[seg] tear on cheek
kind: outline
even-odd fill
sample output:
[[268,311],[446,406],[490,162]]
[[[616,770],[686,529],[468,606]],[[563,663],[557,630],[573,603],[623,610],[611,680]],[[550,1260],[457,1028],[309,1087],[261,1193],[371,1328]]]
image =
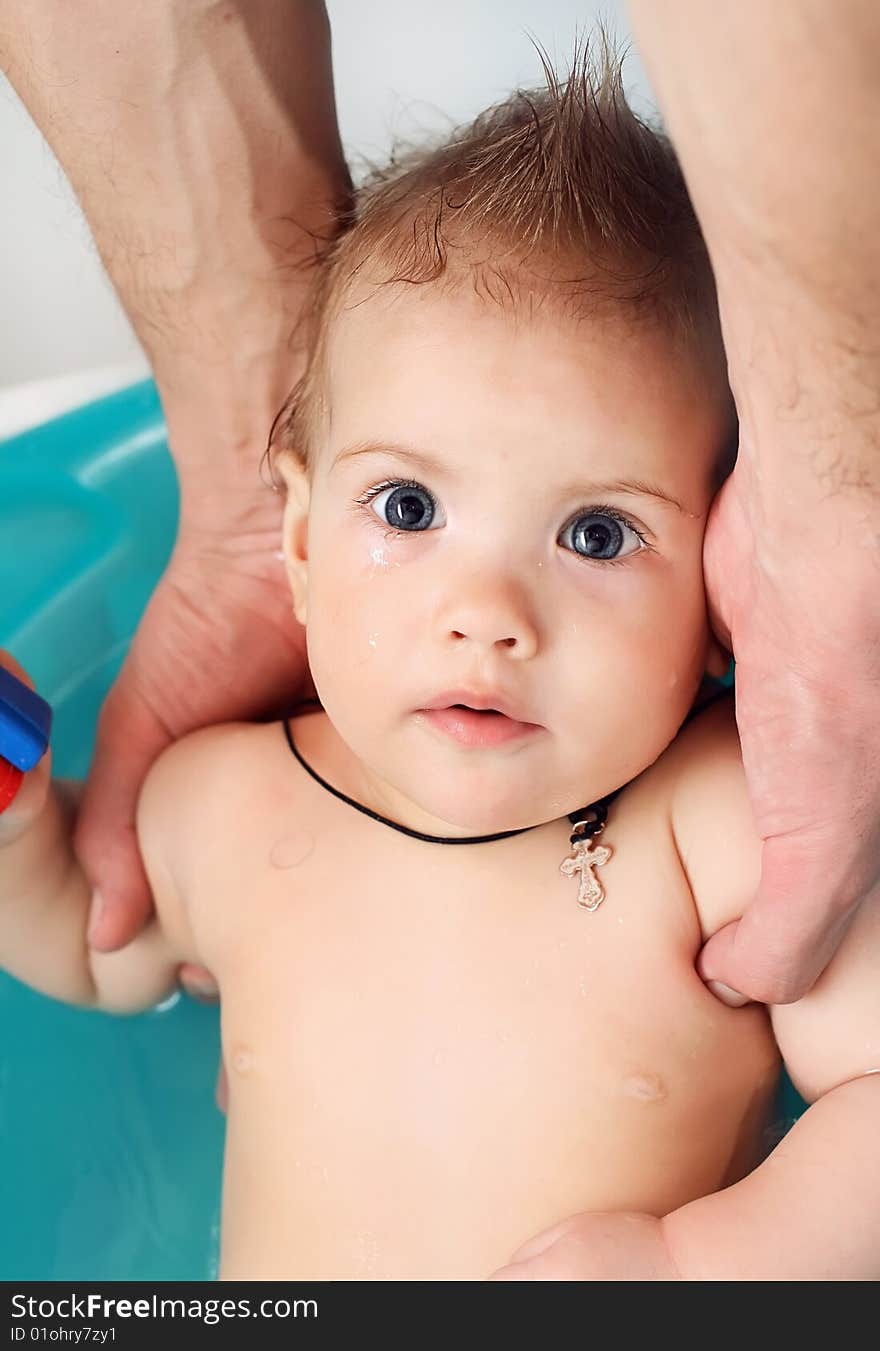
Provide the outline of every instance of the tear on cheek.
[[662,1103],[667,1097],[667,1089],[663,1081],[657,1074],[649,1072],[642,1072],[628,1075],[624,1078],[622,1088],[625,1096],[647,1105]]
[[367,557],[364,564],[363,573],[368,580],[380,575],[387,576],[392,569],[400,568],[400,563],[393,558],[393,549],[390,557],[387,543],[383,542],[369,544]]

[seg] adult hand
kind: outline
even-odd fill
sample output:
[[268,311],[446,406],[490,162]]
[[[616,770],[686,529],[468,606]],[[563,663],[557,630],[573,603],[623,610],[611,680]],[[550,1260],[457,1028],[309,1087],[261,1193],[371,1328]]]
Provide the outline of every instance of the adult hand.
[[736,710],[755,825],[763,841],[760,887],[741,920],[716,933],[704,948],[697,969],[727,1003],[745,1003],[744,995],[775,1004],[797,999],[811,986],[832,956],[855,909],[880,883],[880,693],[877,658],[880,647],[880,580],[877,575],[880,513],[845,491],[800,490],[797,520],[764,512],[750,457],[746,452],[712,506],[704,547],[706,580],[715,631],[736,656]]
[[74,836],[77,855],[97,888],[88,937],[93,947],[108,951],[126,942],[151,912],[151,899],[135,836],[135,811],[140,785],[153,760],[172,741],[195,728],[230,719],[245,719],[278,710],[295,696],[307,675],[303,632],[293,617],[287,583],[279,558],[280,502],[267,489],[262,507],[260,520],[241,520],[241,501],[226,504],[227,516],[213,521],[210,533],[183,526],[171,561],[148,606],[121,672],[100,713],[95,757]]
[[828,962],[857,906],[880,887],[880,457],[880,355],[876,339],[880,317],[876,243],[880,230],[880,196],[868,190],[880,153],[880,91],[873,70],[880,53],[880,13],[872,0],[842,0],[832,8],[816,0],[704,4],[702,0],[629,0],[633,26],[686,177],[715,271],[730,377],[740,419],[740,457],[710,514],[703,556],[714,628],[736,657],[736,708],[750,798],[763,844],[761,885],[741,920],[710,939],[699,961],[700,973],[729,1002],[790,1003],[805,993]]
[[0,0],[0,63],[57,155],[77,194],[108,272],[150,359],[161,396],[181,490],[180,532],[173,557],[138,629],[127,661],[101,712],[96,760],[75,836],[80,860],[99,897],[89,935],[94,946],[109,951],[130,939],[152,908],[134,834],[134,810],[140,784],[154,757],[175,737],[212,721],[269,713],[305,679],[304,642],[294,623],[279,559],[281,506],[259,479],[259,464],[274,416],[301,371],[303,347],[297,328],[319,242],[333,235],[336,208],[347,200],[350,185],[336,126],[328,17],[318,0],[258,0],[223,6],[208,0],[154,0],[148,7],[93,0],[69,7],[54,0]]

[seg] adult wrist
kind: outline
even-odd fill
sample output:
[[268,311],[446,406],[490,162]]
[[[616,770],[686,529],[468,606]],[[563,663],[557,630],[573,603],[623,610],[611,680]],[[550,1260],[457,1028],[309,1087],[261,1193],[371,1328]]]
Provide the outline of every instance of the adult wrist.
[[880,293],[875,300],[866,292],[858,305],[841,295],[833,298],[818,284],[780,268],[769,271],[758,261],[728,250],[715,263],[723,333],[740,424],[740,458],[754,494],[762,496],[772,517],[805,517],[808,504],[821,501],[834,511],[854,507],[866,516],[880,516],[880,456],[876,453],[880,432],[880,357],[872,334],[880,317]]
[[251,526],[280,530],[281,497],[272,487],[270,474],[264,459],[269,432],[277,407],[255,401],[237,400],[227,397],[212,404],[197,404],[167,419],[169,449],[174,460],[180,495],[180,535],[190,530],[211,534]]
[[169,443],[182,487],[193,480],[207,494],[214,485],[221,490],[256,491],[261,481],[260,467],[275,417],[304,368],[305,352],[301,336],[296,335],[300,302],[287,308],[279,297],[269,306],[252,305],[247,313],[240,312],[237,323],[223,323],[212,337],[202,328],[218,321],[212,305],[192,315],[192,342],[174,352],[167,348],[153,367],[168,430]]

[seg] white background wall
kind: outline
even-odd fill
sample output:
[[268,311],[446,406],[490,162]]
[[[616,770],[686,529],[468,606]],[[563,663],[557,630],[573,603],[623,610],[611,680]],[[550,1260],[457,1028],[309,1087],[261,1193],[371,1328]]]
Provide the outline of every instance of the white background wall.
[[[423,130],[467,119],[517,86],[542,83],[539,61],[529,39],[530,32],[544,45],[558,67],[565,68],[576,35],[601,15],[622,41],[630,35],[622,0],[327,0],[333,28],[335,82],[342,138],[356,170],[358,153],[381,160],[395,136],[412,136]],[[111,364],[141,360],[138,345],[99,262],[86,225],[60,168],[7,82],[0,78],[0,389],[26,381]],[[638,60],[630,55],[625,79],[634,104],[643,109],[651,95]]]

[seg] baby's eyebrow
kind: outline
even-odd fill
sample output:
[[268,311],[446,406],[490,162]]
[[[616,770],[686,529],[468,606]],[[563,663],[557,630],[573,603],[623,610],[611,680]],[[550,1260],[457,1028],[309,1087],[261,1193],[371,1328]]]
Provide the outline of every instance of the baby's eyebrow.
[[695,514],[687,510],[677,498],[657,485],[638,479],[622,479],[597,483],[578,481],[571,484],[565,495],[575,496],[579,494],[588,495],[613,494],[614,493],[653,497],[673,507],[681,513],[689,515]]
[[[338,452],[331,464],[331,470],[344,462],[366,455],[382,455],[398,459],[439,476],[450,476],[453,472],[449,465],[428,453],[391,441],[371,441],[357,443]],[[681,513],[691,515],[677,498],[657,485],[641,479],[621,479],[592,484],[584,479],[572,482],[561,496],[570,497],[582,496],[586,497],[613,493],[653,497],[673,507]]]
[[428,453],[391,441],[376,441],[370,440],[356,443],[339,451],[334,458],[330,466],[331,470],[346,461],[365,455],[380,455],[393,457],[436,474],[449,476],[453,472],[449,465]]

